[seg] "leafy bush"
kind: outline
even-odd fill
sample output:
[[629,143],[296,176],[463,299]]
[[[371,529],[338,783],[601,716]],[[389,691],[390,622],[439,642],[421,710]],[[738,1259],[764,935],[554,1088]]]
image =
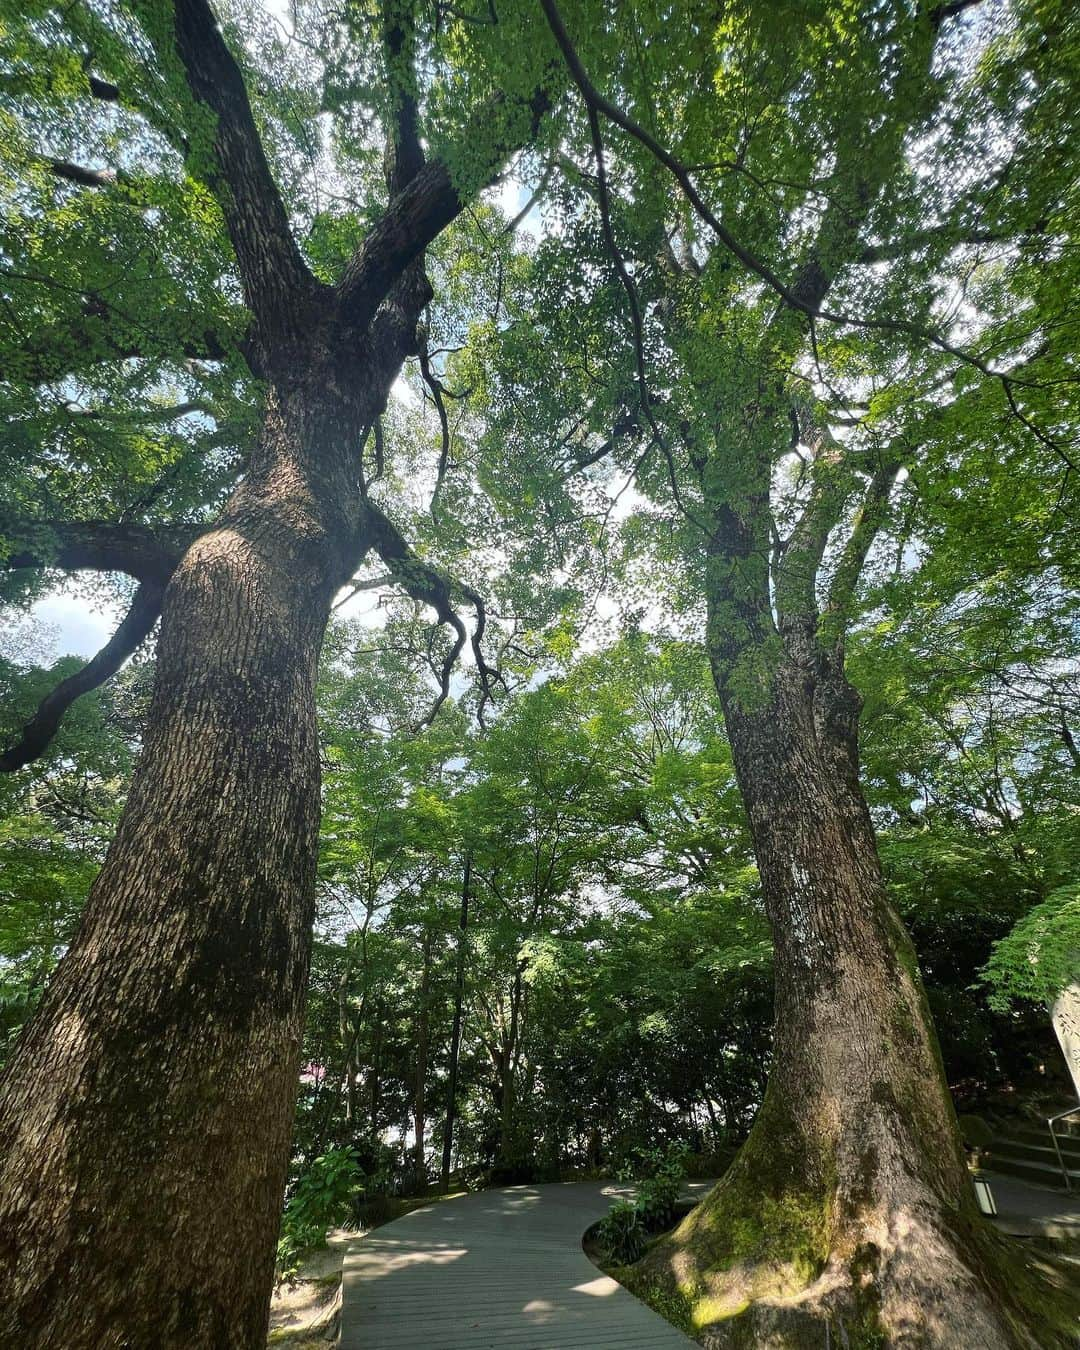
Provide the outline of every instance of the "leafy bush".
[[597,1238],[610,1260],[624,1266],[636,1262],[644,1253],[647,1235],[670,1227],[674,1220],[679,1197],[685,1178],[686,1148],[677,1144],[665,1150],[651,1149],[640,1152],[634,1165],[638,1180],[636,1201],[618,1201],[597,1228]]
[[682,1183],[686,1174],[686,1160],[689,1155],[688,1147],[682,1143],[675,1143],[664,1147],[632,1148],[615,1172],[618,1180],[640,1182],[664,1176],[675,1175]]
[[352,1210],[355,1196],[365,1179],[352,1149],[332,1148],[310,1162],[295,1184],[284,1210],[277,1252],[277,1267],[280,1281],[292,1279],[305,1254],[312,1249],[323,1246],[329,1229],[348,1218]]
[[666,1174],[647,1179],[639,1184],[636,1203],[644,1228],[651,1233],[670,1227],[674,1219],[679,1196],[682,1188],[682,1177]]
[[640,1211],[637,1204],[629,1201],[618,1201],[612,1208],[609,1213],[598,1225],[597,1239],[609,1260],[617,1264],[627,1265],[638,1261],[644,1253],[646,1235]]
[[1007,1011],[1012,1000],[1026,1000],[1050,1005],[1066,987],[1080,978],[1080,883],[1057,888],[1018,921],[1007,935],[996,943],[981,979],[991,987],[990,1005],[1000,1011]]
[[682,1145],[675,1145],[662,1152],[654,1151],[656,1155],[649,1159],[649,1170],[638,1186],[637,1205],[647,1231],[653,1232],[668,1228],[674,1220],[679,1197],[686,1178],[686,1166],[687,1150]]

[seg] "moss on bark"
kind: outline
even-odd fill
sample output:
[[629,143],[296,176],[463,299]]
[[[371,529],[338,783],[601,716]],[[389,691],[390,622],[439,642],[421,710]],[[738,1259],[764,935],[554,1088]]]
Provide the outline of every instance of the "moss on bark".
[[[1080,1295],[1071,1272],[1050,1255],[1020,1247],[975,1214],[942,1211],[937,1226],[914,1222],[908,1246],[902,1238],[888,1251],[858,1226],[858,1207],[828,1186],[817,1194],[786,1187],[781,1150],[761,1174],[754,1165],[759,1143],[678,1227],[655,1242],[640,1263],[611,1272],[635,1294],[712,1350],[817,1350],[829,1344],[864,1350],[892,1347],[963,1350],[987,1344],[1012,1350],[1064,1350],[1077,1344]],[[896,1214],[891,1230],[901,1232],[906,1215]],[[956,1307],[971,1309],[970,1318],[955,1315]],[[866,1176],[867,1193],[872,1195],[872,1176]],[[920,1250],[928,1237],[933,1251]]]

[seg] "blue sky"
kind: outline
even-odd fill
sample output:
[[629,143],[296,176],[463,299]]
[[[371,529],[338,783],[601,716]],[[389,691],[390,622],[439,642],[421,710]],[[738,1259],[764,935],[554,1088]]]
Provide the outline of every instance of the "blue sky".
[[48,643],[53,658],[63,655],[77,655],[89,657],[95,654],[111,635],[120,617],[115,607],[103,601],[95,601],[93,605],[83,596],[66,586],[61,586],[33,606],[30,613],[35,635],[50,635],[54,640]]

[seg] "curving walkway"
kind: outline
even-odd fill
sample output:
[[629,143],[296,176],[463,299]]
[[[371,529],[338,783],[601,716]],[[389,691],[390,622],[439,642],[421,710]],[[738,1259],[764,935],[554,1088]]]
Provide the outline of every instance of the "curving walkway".
[[[684,1350],[694,1342],[599,1271],[580,1248],[583,1232],[608,1211],[613,1200],[632,1193],[631,1188],[612,1183],[592,1182],[512,1187],[436,1202],[370,1233],[349,1248],[344,1260],[340,1350],[553,1350]],[[703,1182],[687,1186],[690,1194],[703,1195],[711,1183]]]

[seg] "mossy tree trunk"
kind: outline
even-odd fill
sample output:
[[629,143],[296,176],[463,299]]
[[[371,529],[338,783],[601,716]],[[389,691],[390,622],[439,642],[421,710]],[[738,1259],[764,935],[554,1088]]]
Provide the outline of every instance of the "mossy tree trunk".
[[182,557],[165,594],[155,690],[142,753],[125,811],[74,941],[7,1067],[0,1104],[0,1343],[23,1346],[257,1346],[263,1338],[295,1092],[313,905],[319,807],[319,769],[314,690],[319,649],[333,594],[353,570],[360,549],[355,478],[349,471],[369,408],[362,391],[344,396],[332,362],[309,356],[300,374],[271,388],[263,432],[244,481],[218,520]]
[[[314,689],[319,651],[332,600],[371,543],[411,593],[446,608],[446,583],[422,563],[365,494],[363,443],[406,357],[418,350],[417,321],[430,296],[423,251],[465,204],[444,162],[424,161],[408,33],[389,22],[383,37],[391,108],[386,147],[388,202],[332,287],[315,279],[300,253],[264,152],[240,71],[207,0],[173,0],[146,29],[164,70],[179,58],[194,103],[191,171],[206,179],[226,222],[251,323],[242,352],[266,389],[265,422],[244,474],[220,517],[176,558],[169,552],[153,702],[138,765],[124,812],[76,937],[9,1061],[0,1088],[0,1344],[27,1350],[261,1350],[265,1343],[274,1254],[292,1123],[313,905],[320,800]],[[144,541],[114,530],[100,566],[140,573]],[[473,156],[477,191],[513,148],[487,129]],[[529,135],[545,106],[539,95],[522,132]],[[371,1085],[373,1128],[378,1122],[377,1069]]]
[[808,558],[815,572],[821,553],[795,537],[810,553],[787,560],[804,574],[770,589],[767,565],[736,546],[735,518],[723,511],[709,562],[709,644],[711,661],[746,808],[775,946],[775,1047],[767,1091],[750,1136],[725,1179],[648,1262],[690,1294],[709,1346],[896,1345],[958,1350],[1070,1344],[1049,1318],[1032,1331],[1024,1323],[1040,1314],[1025,1304],[1023,1265],[979,1217],[936,1038],[911,942],[886,893],[871,818],[859,783],[857,733],[860,699],[844,675],[842,641],[832,638],[805,585]]
[[[859,696],[845,676],[844,642],[863,574],[909,448],[901,440],[872,449],[840,440],[792,374],[807,352],[806,325],[796,307],[780,303],[756,336],[729,334],[723,362],[668,320],[672,345],[685,354],[700,417],[681,430],[695,491],[685,515],[701,544],[708,653],[747,813],[775,948],[774,1056],[764,1100],[747,1143],[720,1187],[646,1262],[699,1292],[710,1345],[792,1346],[838,1344],[955,1347],[1056,1344],[1054,1330],[1024,1331],[1012,1256],[979,1217],[913,947],[886,893],[871,818],[859,780]],[[857,124],[835,144],[830,200],[795,270],[790,294],[811,313],[822,307],[838,274],[861,257],[874,205],[904,164],[904,139],[933,99],[932,56],[943,8],[916,18],[884,128]],[[794,487],[784,480],[785,460],[796,449],[803,469]],[[696,274],[683,272],[676,285],[696,288]]]

